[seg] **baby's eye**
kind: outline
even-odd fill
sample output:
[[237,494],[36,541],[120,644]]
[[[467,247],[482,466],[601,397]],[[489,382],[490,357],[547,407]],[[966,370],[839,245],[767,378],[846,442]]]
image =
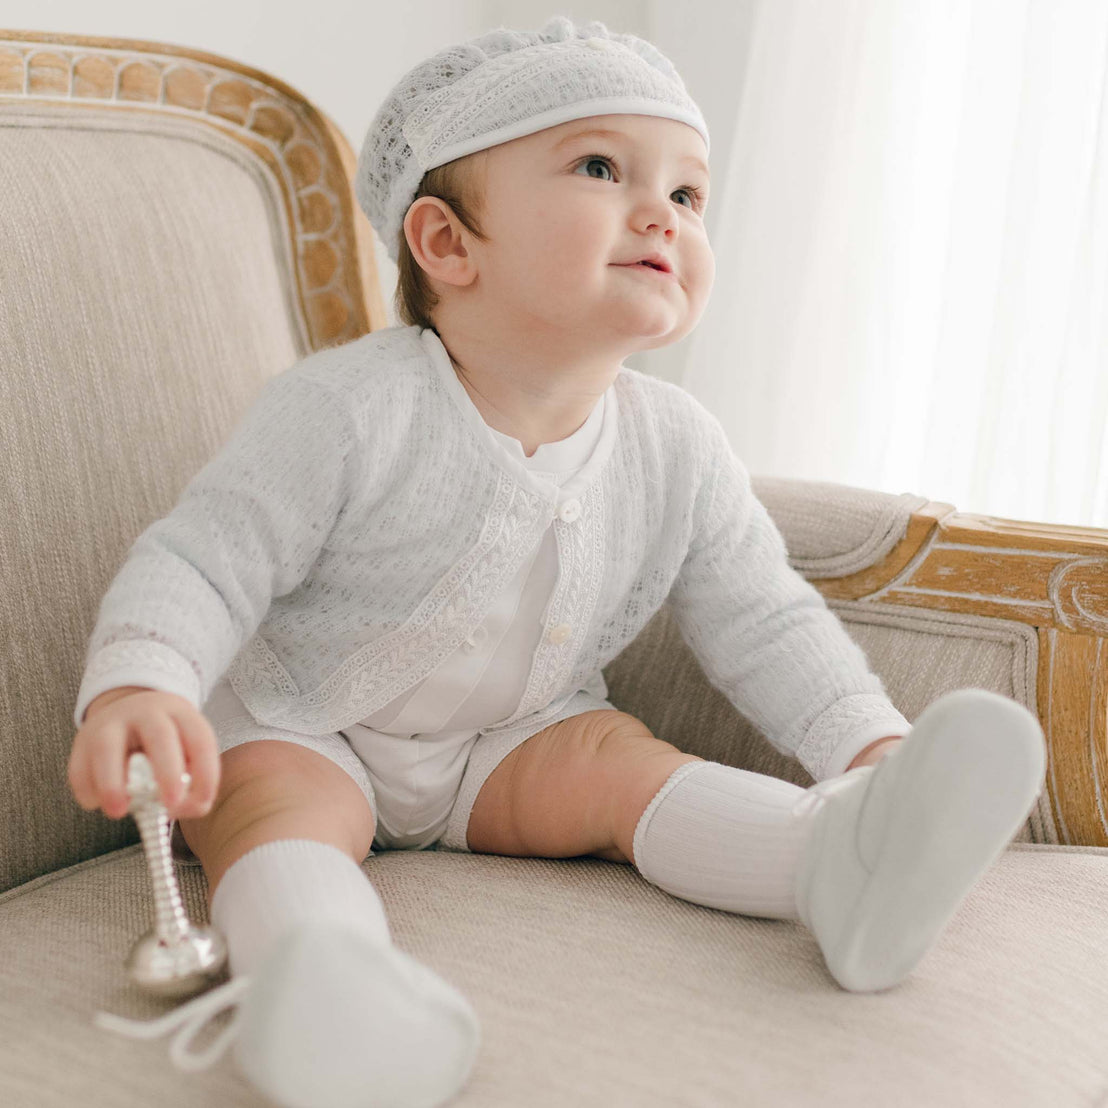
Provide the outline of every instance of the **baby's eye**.
[[685,193],[690,197],[691,201],[690,206],[692,210],[697,211],[701,210],[703,206],[703,190],[690,185],[689,187],[679,189],[675,191]]
[[591,155],[582,159],[577,168],[590,165],[593,163],[604,163],[610,165],[614,164],[611,159],[605,156]]

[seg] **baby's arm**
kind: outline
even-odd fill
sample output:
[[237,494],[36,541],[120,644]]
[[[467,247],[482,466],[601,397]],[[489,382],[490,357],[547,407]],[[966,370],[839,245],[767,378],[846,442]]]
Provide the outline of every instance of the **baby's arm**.
[[287,594],[306,576],[334,524],[347,493],[347,460],[354,438],[352,422],[342,403],[322,386],[304,378],[293,369],[269,380],[222,450],[191,480],[174,509],[140,534],[103,599],[87,651],[87,663],[73,718],[78,729],[92,700],[114,687],[141,686],[182,696],[198,708],[265,615],[273,597]]
[[718,420],[704,410],[714,458],[712,469],[697,501],[699,527],[669,598],[675,619],[708,677],[778,750],[798,759],[816,780],[843,773],[853,764],[863,764],[888,752],[889,747],[871,747],[880,740],[909,733],[910,724],[889,700],[879,677],[870,670],[866,657],[816,589],[788,565],[784,540],[765,508],[754,496],[746,469],[734,453]]

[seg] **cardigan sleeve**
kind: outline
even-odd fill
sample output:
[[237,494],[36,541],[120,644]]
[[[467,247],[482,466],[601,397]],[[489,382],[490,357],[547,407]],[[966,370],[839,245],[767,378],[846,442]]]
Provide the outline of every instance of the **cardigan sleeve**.
[[110,688],[131,684],[176,693],[202,708],[213,686],[264,618],[272,599],[292,591],[305,578],[319,554],[349,494],[349,461],[356,439],[353,418],[337,396],[292,368],[268,381],[220,452],[191,479],[171,513],[148,526],[138,537],[104,597],[87,649],[85,670],[73,718],[79,729],[89,702]]
[[880,678],[869,669],[866,657],[818,591],[788,564],[785,541],[762,503],[754,496],[747,469],[735,455],[717,418],[704,410],[710,466],[696,504],[698,516],[690,546],[669,597],[678,627],[709,679],[777,750],[797,759],[816,781],[844,772],[857,753],[882,736],[908,734],[911,725],[887,698]]

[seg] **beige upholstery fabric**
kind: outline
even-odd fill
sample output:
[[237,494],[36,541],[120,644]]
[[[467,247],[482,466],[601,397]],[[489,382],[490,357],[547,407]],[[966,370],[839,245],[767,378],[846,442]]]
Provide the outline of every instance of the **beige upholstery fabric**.
[[[828,975],[813,936],[798,922],[743,917],[677,900],[644,881],[631,867],[593,859],[543,860],[422,852],[387,852],[362,867],[381,893],[396,942],[466,993],[482,1022],[483,1046],[470,1084],[450,1108],[728,1108],[738,1105],[832,1108],[895,1104],[921,1108],[1091,1108],[1106,1091],[1105,1014],[1108,1009],[1108,849],[1016,845],[1010,848],[980,883],[908,981],[881,994],[848,994]],[[0,900],[0,1101],[21,1108],[205,1108],[261,1105],[226,1054],[207,1074],[180,1074],[167,1059],[168,1040],[138,1041],[107,1033],[90,1022],[99,1008],[134,1018],[153,1018],[175,1004],[145,997],[125,982],[121,965],[132,941],[149,924],[147,891],[137,847],[91,861]],[[207,922],[200,869],[180,870],[191,918]],[[230,1017],[224,1012],[192,1047],[205,1048]]]
[[298,312],[288,287],[289,245],[278,195],[236,143],[207,128],[116,112],[21,112],[5,106],[0,118],[0,384],[4,462],[0,478],[0,755],[0,889],[136,840],[134,821],[111,821],[78,808],[66,784],[66,764],[74,733],[71,717],[99,602],[137,535],[172,507],[187,481],[221,445],[264,381],[307,351]]
[[794,568],[810,578],[831,578],[848,576],[880,562],[905,535],[911,514],[928,503],[928,498],[908,493],[896,495],[825,482],[793,480],[752,474],[753,491],[766,507],[783,536]]

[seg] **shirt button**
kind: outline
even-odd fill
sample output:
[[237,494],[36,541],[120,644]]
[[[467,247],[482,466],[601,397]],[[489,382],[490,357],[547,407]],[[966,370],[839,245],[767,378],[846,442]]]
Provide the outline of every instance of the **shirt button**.
[[549,642],[555,645],[559,645],[566,641],[572,632],[572,627],[568,624],[563,623],[551,628],[547,637]]
[[581,515],[582,508],[579,500],[572,498],[566,500],[559,508],[557,513],[559,518],[563,521],[569,523],[575,522]]

